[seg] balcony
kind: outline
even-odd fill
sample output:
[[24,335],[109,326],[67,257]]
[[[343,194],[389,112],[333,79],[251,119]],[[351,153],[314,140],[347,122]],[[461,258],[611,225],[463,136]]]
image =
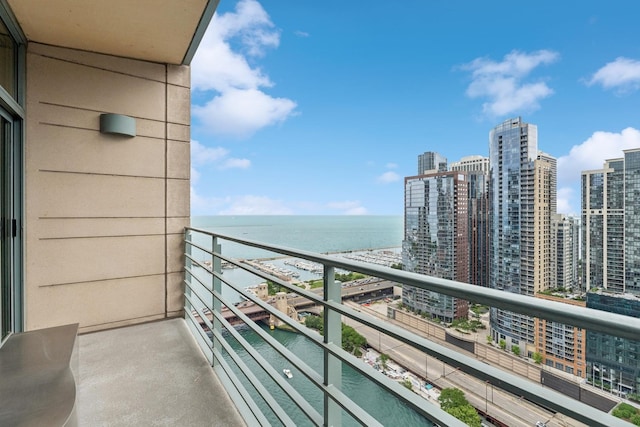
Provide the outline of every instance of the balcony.
[[[549,426],[623,426],[629,424],[606,413],[619,401],[578,381],[574,382],[522,358],[486,348],[484,337],[458,338],[458,345],[448,345],[426,331],[413,333],[388,316],[342,300],[342,286],[334,280],[336,269],[357,272],[386,281],[408,285],[523,314],[603,332],[615,331],[618,336],[634,339],[640,331],[640,319],[632,318],[431,277],[309,252],[187,228],[185,236],[185,319],[210,364],[247,424],[320,425],[387,425],[392,422],[379,418],[380,410],[393,413],[396,407],[407,408],[421,424],[460,426],[465,425],[441,409],[435,400],[422,397],[424,386],[461,388],[476,410],[497,425],[530,426],[541,420]],[[251,251],[258,249],[323,265],[322,293],[300,288],[291,281],[252,267],[239,258],[227,257],[224,250],[230,244]],[[342,349],[342,321],[366,336],[370,346],[389,355],[408,370],[420,376],[419,393],[410,390]],[[222,262],[287,290],[271,300],[263,299],[224,276]],[[287,302],[293,299],[288,293],[324,312],[323,335],[301,325]],[[267,324],[280,324],[312,348],[301,353],[279,341],[264,323],[253,321],[258,311]],[[359,396],[368,388],[379,388],[385,393],[384,406],[373,408]],[[350,389],[346,373],[355,375],[365,386],[358,390]],[[283,367],[293,372],[293,380],[283,375]],[[311,392],[300,390],[298,377]],[[570,391],[556,392],[569,383]]]
[[176,426],[206,426],[210,425],[236,427],[244,424],[229,396],[207,362],[189,331],[184,319],[178,318],[81,335],[78,338],[78,370],[77,417],[79,426],[149,426],[153,425]]

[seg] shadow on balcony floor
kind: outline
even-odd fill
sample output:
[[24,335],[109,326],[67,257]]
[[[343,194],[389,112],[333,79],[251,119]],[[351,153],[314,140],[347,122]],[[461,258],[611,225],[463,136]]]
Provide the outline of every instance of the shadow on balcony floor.
[[234,405],[206,360],[182,318],[87,334],[79,337],[79,370],[78,421],[80,426],[240,426],[244,424]]

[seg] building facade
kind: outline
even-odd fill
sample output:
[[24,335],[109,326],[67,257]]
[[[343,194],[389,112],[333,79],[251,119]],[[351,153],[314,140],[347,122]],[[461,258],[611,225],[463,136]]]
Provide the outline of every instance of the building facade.
[[[583,279],[587,294],[587,307],[634,317],[640,317],[640,220],[640,197],[640,149],[623,150],[623,158],[605,160],[603,169],[582,172],[582,214]],[[601,333],[587,331],[587,358],[588,370],[587,379],[597,386],[608,389],[618,394],[638,393],[640,385],[640,342]]]
[[420,175],[433,172],[442,172],[447,170],[447,159],[443,156],[436,152],[429,152],[431,151],[418,155],[418,165],[417,174]]
[[582,205],[583,281],[586,289],[601,288],[620,293],[625,292],[624,253],[625,195],[624,186],[624,173],[625,163],[624,159],[606,160],[603,169],[582,172]]
[[[535,325],[536,332],[535,339],[536,352],[542,356],[542,364],[583,378],[587,376],[586,355],[586,332],[581,328],[577,328],[573,326],[538,318],[535,318]],[[586,303],[584,299],[558,294],[548,295],[537,293],[537,298],[560,302],[567,304],[585,307]]]
[[4,0],[0,2],[0,113],[1,271],[0,342],[12,332],[78,323],[80,332],[84,332],[179,316],[183,313],[183,233],[190,220],[190,62],[218,3],[200,0],[185,8],[181,2],[168,1],[156,9],[145,2],[47,2]]
[[[490,261],[489,284],[494,289],[531,296],[550,287],[551,275],[551,214],[555,213],[556,179],[556,164],[554,158],[538,151],[537,127],[523,122],[520,117],[504,121],[490,132],[490,179],[489,183]],[[491,333],[494,341],[505,341],[508,347],[516,344],[522,348],[526,345],[528,354],[534,352],[534,318],[495,308],[491,308]]]
[[552,244],[551,248],[556,251],[552,255],[552,259],[557,260],[554,266],[553,262],[551,267],[555,266],[555,272],[552,278],[555,282],[550,286],[553,288],[561,288],[565,290],[581,291],[580,281],[578,276],[579,254],[579,233],[580,227],[578,218],[562,214],[556,214],[552,216]]
[[[402,253],[404,269],[412,272],[469,283],[469,243],[466,237],[468,233],[468,183],[465,173],[449,171],[416,176],[405,178],[405,228]],[[466,318],[468,313],[468,302],[460,299],[410,286],[403,286],[403,303],[419,313],[448,322],[458,318]]]
[[[640,394],[640,341],[625,339],[597,332],[587,331],[586,359],[587,363],[587,380],[594,385],[610,391],[623,397],[629,394]],[[586,307],[613,313],[621,314],[632,317],[640,317],[640,301],[637,296],[629,294],[618,294],[600,290],[587,293]]]
[[487,157],[476,155],[462,157],[460,161],[451,163],[451,170],[455,171],[474,172],[482,172],[487,175],[489,174],[490,164],[489,158]]
[[452,162],[451,171],[461,171],[466,172],[468,183],[468,227],[470,274],[469,283],[485,287],[489,287],[489,231],[488,206],[489,158],[480,156],[468,156],[463,158],[458,162]]

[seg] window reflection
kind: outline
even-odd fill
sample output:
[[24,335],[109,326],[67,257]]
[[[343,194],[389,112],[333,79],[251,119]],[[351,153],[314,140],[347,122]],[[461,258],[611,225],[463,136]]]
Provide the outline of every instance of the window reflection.
[[10,35],[8,29],[1,20],[0,22],[0,84],[12,97],[16,98],[16,91],[15,72],[16,62],[15,58],[16,54],[16,48],[15,43]]

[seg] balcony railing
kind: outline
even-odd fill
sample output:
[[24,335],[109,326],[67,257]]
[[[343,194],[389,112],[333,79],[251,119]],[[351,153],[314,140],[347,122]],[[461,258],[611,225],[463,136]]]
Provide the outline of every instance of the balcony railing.
[[[336,269],[341,269],[445,294],[482,304],[515,312],[635,340],[640,336],[640,319],[500,291],[320,254],[213,233],[202,229],[186,228],[185,236],[185,316],[196,338],[216,373],[249,424],[270,425],[271,420],[262,408],[266,404],[271,415],[284,425],[297,425],[279,400],[272,396],[274,386],[282,391],[299,409],[311,425],[340,425],[344,412],[362,426],[383,425],[344,392],[341,383],[343,367],[348,366],[360,375],[378,385],[426,419],[443,426],[464,426],[462,422],[376,370],[342,349],[341,322],[343,318],[352,319],[435,358],[447,364],[493,386],[506,391],[540,406],[591,426],[625,426],[626,422],[542,385],[422,337],[391,323],[366,314],[342,303],[341,285],[334,280]],[[310,300],[324,310],[324,335],[309,329],[245,289],[245,285],[226,280],[221,266],[223,261]],[[320,264],[324,267],[322,295],[301,288],[248,265],[240,259],[227,256],[221,251],[221,242],[232,242],[250,250],[259,249]],[[241,310],[229,295],[229,289],[237,293],[309,340],[323,356],[323,368],[321,374],[307,365],[302,355],[296,354],[277,341],[262,327]],[[305,399],[285,378],[222,314],[228,311],[251,331],[267,343],[292,367],[312,383],[322,395],[321,410]],[[247,358],[256,362],[263,372],[254,372],[246,362]]]

